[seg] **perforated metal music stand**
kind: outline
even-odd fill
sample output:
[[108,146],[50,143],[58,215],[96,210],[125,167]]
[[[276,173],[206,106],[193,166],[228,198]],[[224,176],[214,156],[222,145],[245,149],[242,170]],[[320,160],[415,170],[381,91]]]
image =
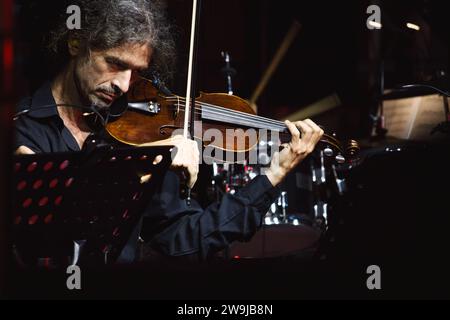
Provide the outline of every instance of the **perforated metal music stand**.
[[[58,264],[75,264],[81,261],[93,261],[110,264],[116,261],[140,218],[156,187],[161,184],[162,179],[171,162],[171,147],[151,147],[120,149],[105,148],[97,149],[88,154],[82,152],[20,156],[14,157],[13,240],[22,259],[33,262],[44,259],[41,263],[48,263],[45,259],[58,257]],[[159,164],[155,164],[154,160],[160,154],[163,158]]]

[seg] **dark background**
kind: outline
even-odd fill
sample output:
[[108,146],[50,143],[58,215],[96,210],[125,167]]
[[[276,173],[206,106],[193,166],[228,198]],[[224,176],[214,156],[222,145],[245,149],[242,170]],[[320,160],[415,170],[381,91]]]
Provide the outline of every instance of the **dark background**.
[[[380,70],[382,61],[385,67],[385,87],[390,88],[403,84],[429,81],[448,71],[450,29],[446,23],[445,1],[434,0],[396,1],[378,1],[354,0],[342,2],[333,1],[241,0],[214,1],[203,0],[199,31],[197,92],[226,92],[225,78],[220,71],[224,64],[221,53],[228,50],[232,59],[232,65],[238,72],[233,82],[235,94],[245,99],[249,99],[293,22],[298,21],[302,26],[300,32],[277,69],[257,103],[261,115],[281,120],[308,105],[334,93],[338,95],[342,103],[339,108],[314,119],[324,125],[329,132],[336,131],[343,137],[361,138],[368,135],[370,125],[368,113],[375,111],[380,90]],[[67,8],[65,1],[40,1],[18,0],[17,5],[20,40],[17,44],[17,57],[20,79],[20,93],[24,94],[35,89],[47,75],[51,62],[43,49],[42,43],[46,35],[56,21],[55,17]],[[170,85],[173,92],[185,96],[189,36],[191,19],[191,1],[171,0],[166,2],[170,19],[175,27],[178,46],[178,60],[175,77]],[[383,30],[368,30],[366,26],[367,15],[366,8],[373,2],[381,6]],[[421,31],[417,32],[406,28],[406,22],[412,22],[421,26]]]
[[[301,23],[302,29],[258,101],[260,115],[281,119],[330,94],[337,93],[342,103],[341,107],[312,118],[331,132],[335,131],[343,138],[349,137],[367,141],[371,129],[370,114],[375,112],[380,98],[382,64],[386,88],[394,88],[401,84],[437,81],[443,89],[448,87],[450,29],[444,0],[371,1],[203,0],[199,38],[198,91],[225,92],[225,79],[220,70],[224,64],[220,52],[227,51],[231,54],[233,67],[239,71],[233,82],[235,94],[246,99],[250,97],[293,21]],[[355,171],[349,183],[352,187],[348,207],[340,208],[345,225],[336,232],[337,241],[330,252],[329,260],[314,265],[290,263],[283,261],[250,261],[237,265],[208,265],[185,270],[177,262],[159,267],[137,267],[87,273],[88,280],[95,284],[82,297],[216,298],[448,298],[449,278],[447,271],[450,265],[447,254],[449,220],[446,187],[449,180],[448,167],[449,160],[448,147],[415,146],[400,154],[392,155],[382,152],[387,141],[382,140],[364,165]],[[55,21],[55,17],[68,6],[64,1],[44,1],[4,0],[2,10],[6,10],[9,3],[14,12],[15,29],[9,28],[3,18],[1,38],[14,38],[13,69],[5,63],[7,51],[2,41],[2,74],[14,70],[9,79],[2,78],[2,131],[2,165],[8,161],[12,105],[19,97],[33,92],[47,77],[51,65],[42,43]],[[178,59],[176,75],[169,87],[176,93],[184,96],[191,6],[191,0],[170,0],[167,7],[171,21],[176,25],[178,44]],[[37,272],[19,280],[13,293],[20,297],[61,297],[61,287],[52,291],[48,281],[62,276]],[[382,293],[369,293],[365,287],[365,268],[371,264],[380,264],[385,275]],[[382,10],[383,30],[370,32],[366,27],[366,7],[377,2]],[[405,28],[406,21],[421,25],[420,33]],[[9,185],[2,185],[2,196],[8,198]],[[38,281],[33,289],[27,287],[32,280]],[[16,85],[7,87],[3,84],[13,80]]]

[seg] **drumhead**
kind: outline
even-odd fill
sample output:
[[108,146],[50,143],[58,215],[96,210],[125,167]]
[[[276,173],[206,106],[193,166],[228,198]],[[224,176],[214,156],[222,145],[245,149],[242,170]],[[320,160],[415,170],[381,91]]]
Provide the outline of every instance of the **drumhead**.
[[249,242],[238,242],[231,245],[229,249],[229,256],[232,258],[254,258],[254,259],[283,257],[299,255],[305,251],[313,250],[318,247],[321,234],[320,230],[310,225],[302,223],[295,225],[291,223],[282,223],[278,224],[264,225],[252,238]]

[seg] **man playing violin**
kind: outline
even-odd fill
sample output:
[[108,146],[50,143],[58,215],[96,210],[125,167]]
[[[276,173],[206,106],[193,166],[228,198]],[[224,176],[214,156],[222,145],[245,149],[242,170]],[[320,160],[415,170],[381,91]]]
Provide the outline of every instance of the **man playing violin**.
[[[82,16],[81,30],[68,30],[64,20],[51,35],[49,47],[55,55],[55,61],[62,61],[56,75],[35,92],[31,98],[25,99],[19,104],[19,110],[31,109],[16,120],[16,154],[24,154],[80,151],[93,140],[92,130],[83,116],[83,111],[66,105],[90,106],[94,105],[98,108],[108,108],[121,96],[125,94],[141,72],[153,69],[162,74],[168,74],[174,47],[170,29],[164,18],[163,11],[157,2],[148,0],[80,0],[79,4]],[[293,139],[274,157],[266,174],[257,177],[234,195],[226,194],[220,203],[214,203],[203,210],[194,199],[190,206],[179,196],[179,176],[170,170],[166,176],[161,189],[151,200],[142,220],[119,258],[120,262],[135,261],[138,238],[143,238],[154,251],[169,256],[194,256],[203,259],[227,247],[231,242],[249,239],[261,225],[265,214],[278,195],[278,186],[290,171],[311,153],[324,133],[311,119],[294,123],[285,121]],[[200,157],[197,142],[177,136],[168,140],[180,150],[173,160],[173,169],[182,169],[188,173],[188,186],[193,187],[197,179]],[[45,105],[56,105],[52,108],[41,109]]]

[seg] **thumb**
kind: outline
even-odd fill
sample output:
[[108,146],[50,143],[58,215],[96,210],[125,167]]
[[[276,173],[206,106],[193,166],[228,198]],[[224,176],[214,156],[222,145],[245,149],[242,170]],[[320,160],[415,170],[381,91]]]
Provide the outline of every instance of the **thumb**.
[[279,153],[278,151],[274,153],[272,157],[271,163],[271,167],[274,168],[275,166],[275,168],[279,167],[280,163],[280,151]]

